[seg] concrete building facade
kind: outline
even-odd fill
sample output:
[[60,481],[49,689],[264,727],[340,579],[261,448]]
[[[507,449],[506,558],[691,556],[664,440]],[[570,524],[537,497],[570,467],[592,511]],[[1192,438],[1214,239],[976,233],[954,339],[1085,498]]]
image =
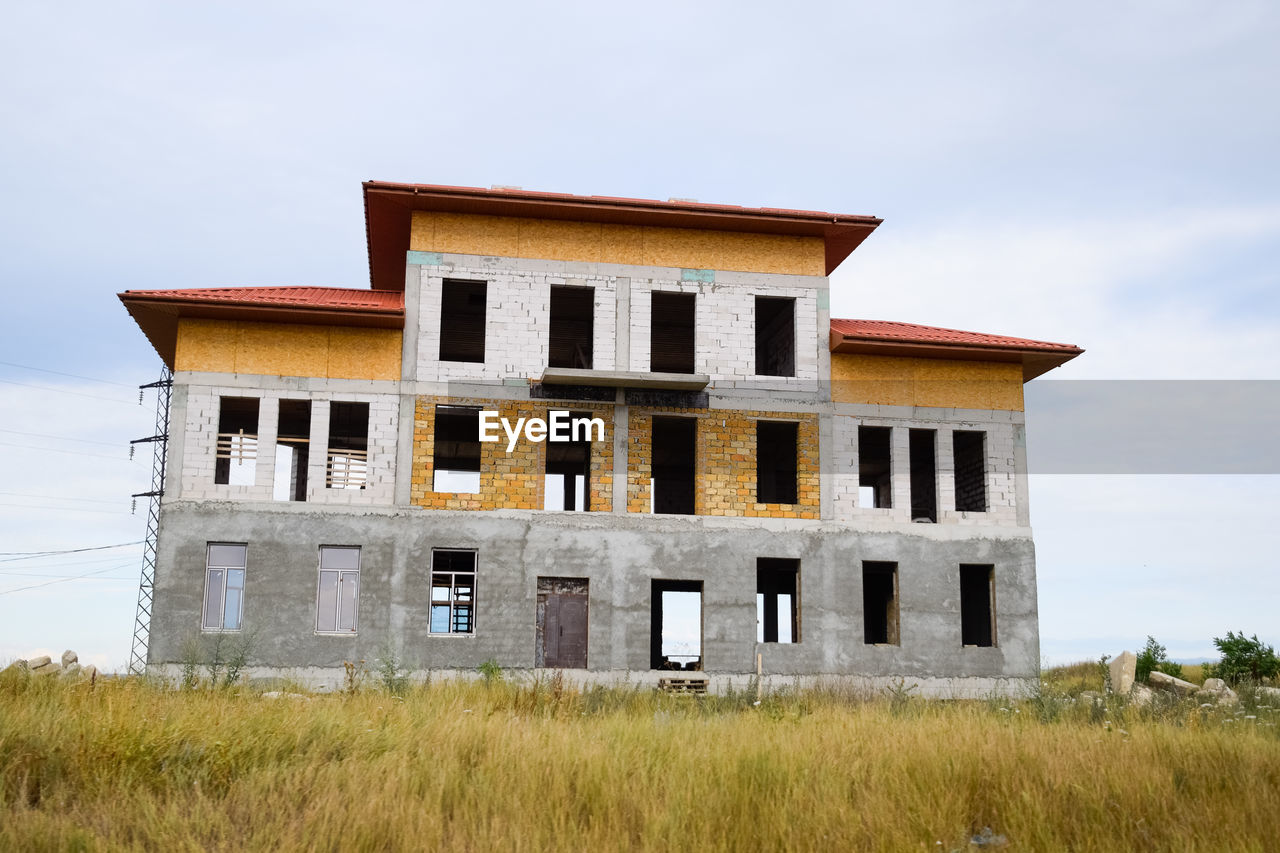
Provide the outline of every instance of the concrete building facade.
[[[370,182],[364,188],[372,286],[368,291],[302,287],[127,291],[119,297],[175,375],[147,666],[173,673],[193,645],[230,635],[248,640],[251,670],[334,684],[348,662],[372,662],[392,652],[414,671],[471,671],[489,659],[508,670],[557,669],[580,681],[652,681],[673,671],[701,673],[715,690],[746,683],[759,669],[767,681],[839,680],[874,687],[905,679],[930,696],[1016,691],[1037,672],[1039,655],[1034,552],[1028,510],[1022,384],[1082,352],[1074,346],[896,323],[831,319],[828,274],[880,224],[876,218],[797,211]],[[536,421],[581,425],[542,439]]]

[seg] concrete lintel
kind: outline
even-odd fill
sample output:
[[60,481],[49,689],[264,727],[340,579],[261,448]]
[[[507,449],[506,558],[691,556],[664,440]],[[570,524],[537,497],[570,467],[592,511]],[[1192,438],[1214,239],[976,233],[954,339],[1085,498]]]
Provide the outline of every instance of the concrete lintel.
[[549,368],[545,369],[540,379],[541,383],[555,385],[574,385],[621,388],[640,388],[660,390],[702,390],[710,381],[710,376],[705,374],[686,374],[659,372],[619,371],[605,371],[569,368]]

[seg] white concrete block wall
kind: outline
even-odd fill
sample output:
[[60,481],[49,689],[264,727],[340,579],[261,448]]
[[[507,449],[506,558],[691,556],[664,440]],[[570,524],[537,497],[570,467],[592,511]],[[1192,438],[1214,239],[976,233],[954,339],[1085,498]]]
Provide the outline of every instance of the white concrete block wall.
[[[538,271],[502,270],[453,264],[447,271],[437,267],[422,267],[422,292],[419,304],[419,342],[415,378],[421,381],[490,380],[539,377],[549,361],[550,293],[551,286],[578,286],[594,288],[595,313],[593,320],[593,363],[596,370],[614,370],[613,342],[616,332],[616,278],[609,276],[567,276]],[[449,280],[486,281],[486,316],[485,359],[483,363],[441,362],[439,356],[442,293]]]
[[[188,386],[188,402],[180,477],[182,498],[194,500],[230,500],[273,501],[277,426],[280,399],[308,399],[312,401],[308,479],[308,503],[391,506],[394,500],[396,447],[398,435],[399,399],[393,394],[303,392],[223,386]],[[325,485],[330,400],[368,403],[370,411],[368,440],[369,454],[368,476],[365,488],[357,490],[328,489]],[[254,486],[215,484],[216,435],[222,396],[233,397],[255,397],[259,399],[259,437]]]
[[[695,359],[697,372],[710,374],[714,381],[817,390],[822,377],[818,345],[825,345],[826,335],[819,327],[818,295],[826,280],[813,277],[734,273],[718,273],[716,282],[683,281],[679,269],[446,255],[442,266],[421,266],[416,380],[424,381],[525,379],[540,376],[548,361],[550,286],[589,286],[595,289],[594,368],[615,370],[614,344],[619,322],[629,323],[629,370],[650,371],[651,291],[696,293]],[[440,362],[439,353],[442,293],[449,280],[486,281],[486,335],[484,363]],[[758,377],[754,372],[754,300],[757,295],[795,298],[796,377]],[[618,276],[629,278],[631,317],[618,318]]]
[[[913,428],[937,430],[938,524],[980,526],[1017,524],[1016,466],[1014,424],[1007,420],[958,420],[946,421],[885,417],[859,417],[839,414],[833,417],[832,471],[826,475],[831,478],[834,520],[849,523],[874,520],[910,523],[909,430]],[[892,427],[891,439],[893,508],[860,507],[858,492],[858,429],[860,425]],[[987,507],[986,512],[960,512],[955,509],[953,434],[957,429],[985,432]]]

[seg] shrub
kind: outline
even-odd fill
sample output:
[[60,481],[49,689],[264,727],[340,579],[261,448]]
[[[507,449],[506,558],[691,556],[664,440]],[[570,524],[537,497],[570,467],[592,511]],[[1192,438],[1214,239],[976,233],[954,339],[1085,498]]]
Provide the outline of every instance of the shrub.
[[1256,635],[1247,639],[1242,631],[1238,634],[1229,631],[1225,638],[1214,638],[1214,643],[1222,655],[1222,660],[1211,668],[1206,667],[1206,675],[1219,678],[1233,684],[1246,680],[1259,681],[1265,678],[1274,678],[1280,675],[1280,661],[1272,646],[1263,644]]
[[1181,665],[1167,660],[1166,648],[1155,640],[1152,636],[1148,635],[1145,647],[1137,656],[1135,678],[1139,682],[1147,682],[1151,671],[1160,671],[1176,678],[1181,678],[1183,674]]
[[483,677],[486,685],[491,685],[502,680],[503,676],[503,671],[501,667],[493,657],[478,665],[477,670]]

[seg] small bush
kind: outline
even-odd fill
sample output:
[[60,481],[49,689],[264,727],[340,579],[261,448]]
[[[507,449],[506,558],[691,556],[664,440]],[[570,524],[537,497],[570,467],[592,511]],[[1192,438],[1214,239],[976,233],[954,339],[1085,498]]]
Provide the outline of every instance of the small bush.
[[1181,678],[1183,673],[1181,665],[1167,659],[1166,648],[1157,642],[1154,637],[1148,635],[1145,647],[1137,656],[1135,678],[1139,682],[1147,682],[1151,671],[1159,671],[1176,678]]
[[477,671],[483,676],[485,684],[490,686],[497,682],[501,682],[503,677],[503,671],[501,667],[494,658],[490,658],[477,667]]
[[1206,668],[1206,676],[1222,679],[1233,685],[1243,681],[1259,681],[1280,676],[1280,664],[1273,647],[1262,643],[1256,635],[1247,639],[1242,631],[1238,635],[1229,631],[1225,638],[1214,638],[1214,644],[1222,654],[1222,660],[1217,664]]

